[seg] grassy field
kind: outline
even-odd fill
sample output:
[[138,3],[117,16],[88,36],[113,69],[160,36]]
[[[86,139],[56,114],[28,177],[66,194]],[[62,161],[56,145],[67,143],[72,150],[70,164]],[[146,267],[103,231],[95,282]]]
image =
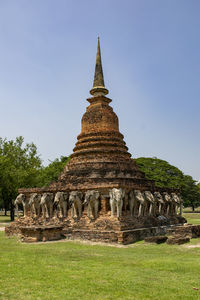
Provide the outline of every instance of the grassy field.
[[[0,232],[0,300],[65,299],[102,299],[134,299],[138,300],[143,299],[200,299],[200,248],[189,248],[185,245],[180,246],[147,244],[140,242],[124,247],[119,248],[101,245],[90,245],[64,241],[39,244],[23,244],[17,241],[16,237],[9,238],[5,238],[4,233]],[[199,214],[195,214],[190,216],[189,220],[199,221]],[[199,238],[191,241],[188,245],[200,243]]]
[[10,222],[10,216],[8,216],[0,215],[0,224],[1,222],[5,223]]
[[[192,213],[192,207],[185,207],[184,210],[184,212],[187,212]],[[195,208],[195,212],[200,212],[200,206]]]
[[200,224],[200,213],[184,213],[183,216],[187,219],[187,223],[190,224]]
[[5,226],[5,224],[9,224],[10,220],[10,216],[4,216],[0,215],[0,227]]
[[[145,244],[143,241],[124,248],[118,248],[106,246],[88,245],[71,242],[58,242],[42,244],[22,244],[17,242],[16,238],[5,238],[3,233],[0,233],[0,264],[1,268],[0,277],[0,299],[4,300],[11,299],[27,300],[32,299],[135,299],[200,299],[200,248],[186,248],[185,246],[157,245]],[[194,239],[192,243],[200,242]]]

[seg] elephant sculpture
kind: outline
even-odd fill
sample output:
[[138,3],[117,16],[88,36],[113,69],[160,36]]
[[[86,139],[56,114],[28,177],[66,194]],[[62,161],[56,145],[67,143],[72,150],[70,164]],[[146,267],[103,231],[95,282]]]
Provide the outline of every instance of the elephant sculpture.
[[180,194],[177,195],[179,199],[180,211],[180,215],[182,215],[183,207],[183,200]]
[[62,218],[66,218],[67,214],[68,203],[69,193],[67,192],[57,192],[54,199],[54,203],[56,204],[57,210],[56,208],[56,213],[57,217],[60,216]]
[[144,216],[145,201],[143,193],[139,190],[134,190],[135,200],[136,198],[136,202],[135,206],[136,205],[135,210],[135,212],[138,205],[138,217],[142,216],[143,214]]
[[42,194],[41,200],[40,204],[41,202],[42,212],[43,218],[51,218],[53,215],[53,201],[54,197],[53,193],[51,193],[47,192],[47,193]]
[[162,196],[160,192],[154,192],[154,196],[156,203],[157,201],[158,207],[158,214],[161,215],[162,215],[162,214],[164,210],[164,201]]
[[163,196],[164,200],[166,206],[165,213],[167,216],[171,213],[171,204],[172,200],[170,195],[166,192],[163,192]]
[[180,199],[178,195],[175,193],[171,193],[171,197],[174,205],[174,211],[173,211],[175,214],[176,216],[178,213],[178,209],[181,203],[180,204]]
[[153,214],[153,206],[155,203],[154,197],[152,193],[150,191],[146,191],[144,192],[145,202],[146,210],[146,214],[150,216]]
[[41,208],[40,202],[41,200],[41,195],[36,193],[32,193],[30,196],[29,204],[30,206],[30,213],[32,218],[34,215],[34,214],[38,217],[40,216]]
[[22,204],[24,212],[24,217],[28,216],[27,215],[27,214],[29,207],[29,202],[25,195],[26,194],[19,194],[15,200],[14,203],[16,210],[17,217],[19,217],[19,213],[18,209],[19,209],[18,205],[21,204]]
[[111,212],[111,216],[114,216],[114,214],[117,207],[117,218],[120,218],[122,214],[123,199],[125,195],[125,191],[121,189],[114,188],[109,192],[110,200]]
[[90,219],[94,218],[95,219],[96,219],[98,214],[99,200],[100,193],[98,191],[94,190],[88,190],[85,195],[84,205],[85,204],[87,204],[87,214]]
[[83,193],[79,191],[72,191],[71,193],[70,191],[69,200],[70,205],[71,203],[72,209],[72,217],[75,218],[80,218],[82,214],[82,200],[81,202],[83,195]]
[[133,216],[135,215],[137,206],[137,200],[135,195],[135,191],[133,190],[131,190],[129,194],[129,201],[130,215]]

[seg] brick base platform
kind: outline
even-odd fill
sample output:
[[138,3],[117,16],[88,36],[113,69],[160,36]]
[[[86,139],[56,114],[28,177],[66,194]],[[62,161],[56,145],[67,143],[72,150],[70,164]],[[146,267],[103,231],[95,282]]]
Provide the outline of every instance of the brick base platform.
[[[105,231],[97,230],[87,230],[79,229],[71,231],[72,230],[64,230],[64,234],[67,239],[89,240],[92,241],[99,242],[103,242],[124,244],[129,244],[142,240],[146,237],[166,234],[167,230],[170,226],[160,226],[162,227],[158,227],[142,228],[129,230],[119,231],[113,231],[109,230]],[[171,225],[174,226],[176,225]]]
[[54,218],[50,221],[42,219],[34,220],[30,218],[20,218],[5,228],[5,232],[6,236],[18,235],[23,242],[33,242],[57,240],[64,238],[69,239],[90,240],[90,241],[111,243],[130,244],[148,237],[153,236],[166,235],[164,234],[174,232],[177,230],[182,230],[198,232],[200,235],[200,229],[191,229],[190,226],[181,226],[185,221],[185,219],[179,216],[170,217],[164,225],[158,218],[149,217],[149,219],[139,218],[132,219],[129,217],[124,217],[119,220],[116,218],[108,218],[104,216],[100,216],[97,220],[91,220],[84,215],[80,220],[74,220],[70,218],[63,219],[63,220]]
[[48,241],[59,240],[63,238],[64,237],[62,233],[63,227],[64,226],[56,226],[50,225],[52,226],[45,226],[47,227],[42,226],[28,227],[19,227],[21,239],[22,242],[37,242],[41,241],[44,242]]

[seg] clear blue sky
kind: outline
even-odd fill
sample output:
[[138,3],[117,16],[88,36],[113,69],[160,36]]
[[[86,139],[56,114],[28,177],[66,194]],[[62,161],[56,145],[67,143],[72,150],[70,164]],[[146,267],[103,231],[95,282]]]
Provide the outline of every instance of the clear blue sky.
[[45,163],[58,157],[71,154],[81,127],[80,120],[88,104],[85,99],[89,96],[89,91],[92,85],[95,63],[97,36],[100,37],[105,83],[110,92],[109,97],[113,99],[112,106],[119,117],[120,131],[124,134],[126,143],[133,157],[157,157],[165,160],[181,169],[185,173],[193,176],[196,180],[200,180],[200,0],[194,0],[70,0],[0,0],[0,136],[12,139],[20,135],[24,136],[26,142],[34,142]]

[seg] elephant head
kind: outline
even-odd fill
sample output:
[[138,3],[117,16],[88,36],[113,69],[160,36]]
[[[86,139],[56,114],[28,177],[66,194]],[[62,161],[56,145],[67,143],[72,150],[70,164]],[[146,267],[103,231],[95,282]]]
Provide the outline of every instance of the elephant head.
[[154,196],[155,200],[159,202],[160,203],[164,203],[163,197],[162,196],[160,192],[154,192]]
[[98,191],[94,190],[88,190],[85,194],[84,204],[88,204],[90,201],[94,201],[99,198],[100,194]]
[[144,192],[145,200],[151,203],[154,203],[155,199],[154,201],[154,196],[153,195],[150,191],[146,191]]
[[23,195],[22,193],[18,195],[14,202],[15,205],[20,204],[22,204],[25,200],[26,197],[24,193]]
[[142,204],[143,205],[145,201],[144,197],[141,191],[139,190],[134,190],[134,194],[136,198],[136,200]]
[[172,201],[177,202],[175,203],[179,203],[179,198],[176,193],[171,193],[171,197]]

